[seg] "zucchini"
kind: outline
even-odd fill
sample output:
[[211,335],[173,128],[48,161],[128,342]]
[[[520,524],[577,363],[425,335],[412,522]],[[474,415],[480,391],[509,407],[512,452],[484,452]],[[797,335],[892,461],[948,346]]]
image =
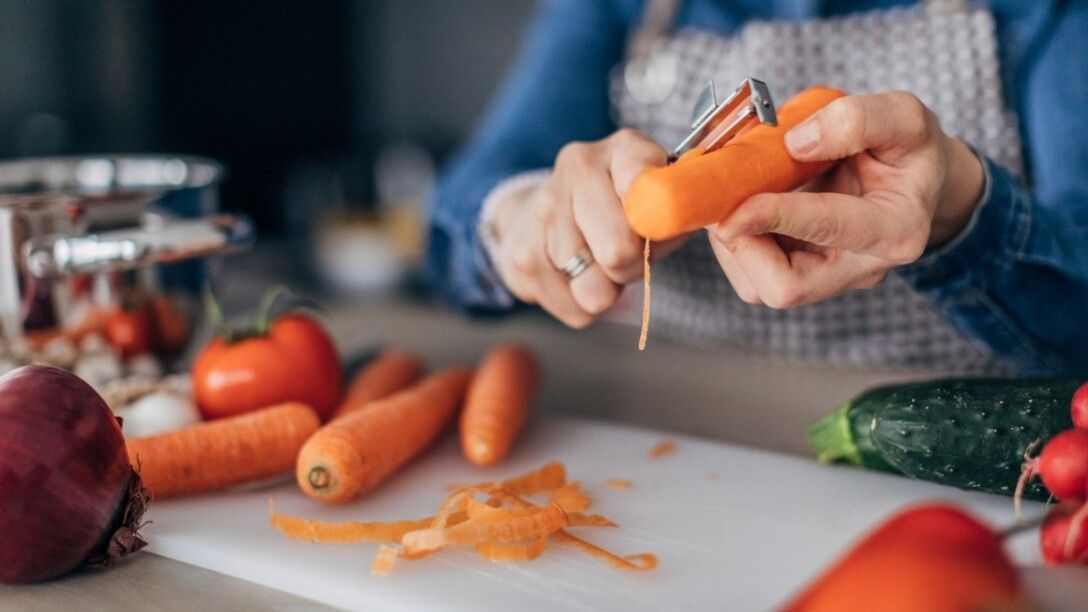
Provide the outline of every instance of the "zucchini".
[[[808,439],[820,462],[839,461],[973,490],[1012,495],[1027,448],[1037,440],[1045,441],[1072,426],[1070,401],[1080,382],[1066,379],[1033,379],[961,378],[883,386],[866,392],[817,421],[808,431]],[[1024,497],[1043,501],[1050,496],[1042,485],[1035,481],[1027,489]]]

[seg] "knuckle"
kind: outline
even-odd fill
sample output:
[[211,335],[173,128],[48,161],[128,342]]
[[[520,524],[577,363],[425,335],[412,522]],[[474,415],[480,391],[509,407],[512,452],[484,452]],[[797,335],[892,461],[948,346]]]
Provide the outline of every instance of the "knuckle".
[[823,245],[834,244],[841,235],[842,229],[837,218],[822,215],[813,218],[809,222],[809,226],[804,234],[807,238],[807,241]]
[[935,122],[935,117],[925,104],[915,94],[905,91],[896,91],[891,94],[895,104],[899,110],[900,121],[908,135],[916,139],[924,138],[933,126]]
[[866,129],[867,116],[864,102],[857,96],[847,96],[837,99],[830,103],[828,107],[829,112],[825,115],[825,121],[821,124],[821,128],[828,128],[822,132],[827,133],[832,130],[841,134],[849,142],[859,142],[864,138]]
[[643,140],[643,136],[636,130],[629,127],[625,127],[616,131],[610,136],[610,140],[616,143],[630,143]]
[[924,252],[928,238],[917,233],[912,233],[901,237],[893,243],[889,253],[889,259],[899,264],[905,264],[914,262],[921,257]]
[[780,310],[792,308],[801,305],[804,299],[804,295],[797,287],[783,283],[772,287],[765,298],[764,303],[771,308]]
[[537,272],[538,259],[536,253],[527,245],[521,244],[512,248],[509,256],[512,267],[517,273],[528,275],[533,275]]
[[592,145],[586,142],[574,141],[563,146],[560,150],[557,156],[555,165],[559,168],[566,169],[580,169],[591,163],[592,155]]
[[632,241],[626,240],[617,240],[605,245],[599,249],[600,253],[595,257],[600,265],[604,268],[610,271],[615,271],[628,267],[639,258],[639,248]]
[[877,287],[885,280],[887,273],[886,271],[882,270],[871,275],[862,280],[859,287],[863,289],[872,289]]

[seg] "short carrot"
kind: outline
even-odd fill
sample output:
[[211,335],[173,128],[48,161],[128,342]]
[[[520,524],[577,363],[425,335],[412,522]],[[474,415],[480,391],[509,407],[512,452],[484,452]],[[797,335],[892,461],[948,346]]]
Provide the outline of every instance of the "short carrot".
[[670,166],[648,169],[638,176],[624,197],[624,208],[629,223],[637,234],[654,241],[667,240],[721,221],[747,198],[760,193],[792,191],[828,170],[833,162],[797,162],[789,153],[784,142],[784,134],[833,100],[846,95],[841,91],[823,87],[813,87],[798,94],[778,109],[778,126],[757,125],[745,131],[719,149],[704,154],[696,148]]
[[359,372],[352,381],[343,400],[334,414],[333,419],[342,416],[365,406],[376,400],[383,398],[406,388],[417,382],[423,376],[425,369],[423,362],[417,356],[395,349],[381,354]]
[[371,403],[367,409],[353,412],[331,422],[321,429],[306,442],[298,456],[296,471],[297,482],[304,493],[317,500],[332,503],[348,501],[378,485],[404,464],[424,450],[442,431],[450,421],[461,404],[472,374],[467,369],[450,369],[431,375],[412,387]]
[[127,441],[129,460],[155,499],[220,489],[245,482],[273,476],[290,471],[303,444],[321,425],[315,410],[304,404],[291,402],[274,406],[237,416],[200,424],[161,434]]
[[475,465],[482,466],[494,465],[506,456],[525,422],[540,379],[540,369],[538,361],[528,349],[515,345],[506,345],[492,349],[481,363],[470,386],[460,421],[461,446],[464,456]]

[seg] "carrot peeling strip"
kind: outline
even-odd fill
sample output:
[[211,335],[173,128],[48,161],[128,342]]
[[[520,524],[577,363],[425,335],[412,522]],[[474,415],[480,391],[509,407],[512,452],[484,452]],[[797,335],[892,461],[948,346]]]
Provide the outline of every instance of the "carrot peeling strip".
[[[459,486],[443,500],[434,516],[419,519],[388,522],[324,522],[277,513],[269,501],[270,522],[274,528],[291,538],[315,542],[344,544],[358,542],[373,541],[381,544],[371,566],[373,575],[384,576],[392,572],[398,559],[418,560],[447,548],[473,546],[480,557],[490,562],[507,563],[530,561],[540,556],[547,548],[550,538],[628,571],[653,569],[658,559],[650,553],[621,556],[572,535],[564,529],[579,527],[618,527],[615,523],[603,515],[581,513],[593,502],[577,481],[567,483],[565,468],[561,463],[553,462],[533,471],[504,481]],[[536,505],[521,496],[537,494],[548,499],[547,505]]]
[[481,542],[477,543],[475,547],[480,556],[490,562],[505,563],[530,561],[536,559],[546,550],[549,536],[545,535],[525,543]]
[[558,488],[566,484],[566,471],[564,465],[559,462],[550,462],[541,468],[520,476],[505,480],[501,483],[500,487],[516,495],[530,495]]
[[373,575],[380,576],[384,576],[389,575],[392,571],[396,562],[399,552],[398,548],[384,544],[382,544],[379,549],[372,564],[371,571]]
[[606,481],[606,485],[612,489],[625,490],[629,490],[632,485],[631,481],[624,479],[610,479]]
[[[332,544],[349,544],[365,542],[399,543],[406,533],[429,527],[433,522],[434,516],[416,520],[406,520],[391,522],[330,522],[305,519],[275,512],[270,506],[270,521],[273,527],[290,538],[312,542]],[[448,518],[448,524],[459,524],[468,519],[466,513],[462,511],[451,514]]]
[[582,489],[580,482],[571,482],[551,492],[550,497],[551,501],[559,505],[568,512],[580,512],[589,508],[592,502]]
[[675,442],[666,440],[661,442],[651,449],[649,453],[649,457],[656,460],[663,458],[671,454],[676,450],[676,446]]
[[[589,555],[603,560],[620,569],[631,571],[640,571],[654,569],[657,564],[657,557],[651,553],[642,553],[622,557],[571,534],[564,529],[558,529],[551,535],[558,541],[563,544],[577,549]],[[533,504],[515,495],[507,494],[510,501],[522,507],[535,507]]]
[[438,550],[446,547],[472,545],[484,541],[509,542],[534,538],[550,534],[568,523],[567,515],[559,505],[552,504],[537,511],[502,522],[493,524],[482,524],[470,521],[443,529],[431,528],[413,531],[404,535],[402,542],[406,552],[410,554]]
[[642,313],[640,333],[638,343],[638,350],[641,351],[645,350],[648,338],[651,309],[651,280],[650,257],[650,247],[651,243],[649,237],[644,242],[643,257],[643,294]]
[[575,527],[590,526],[597,527],[617,527],[617,524],[604,516],[595,514],[568,513],[568,527]]
[[657,564],[657,556],[650,553],[643,553],[622,557],[618,555],[573,535],[562,529],[552,534],[560,543],[577,549],[589,555],[605,561],[619,569],[630,571],[641,571],[653,569]]

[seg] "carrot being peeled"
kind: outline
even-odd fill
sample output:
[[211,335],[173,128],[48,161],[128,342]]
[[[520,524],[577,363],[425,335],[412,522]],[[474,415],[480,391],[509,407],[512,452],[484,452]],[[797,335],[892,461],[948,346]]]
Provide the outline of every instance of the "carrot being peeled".
[[367,409],[353,412],[330,422],[307,441],[298,455],[296,470],[297,481],[304,493],[317,500],[332,503],[346,502],[375,487],[432,443],[450,422],[461,403],[472,374],[466,369],[450,369],[431,375],[416,385],[385,398],[371,403]]
[[496,464],[506,456],[525,422],[540,379],[540,369],[538,361],[528,349],[515,345],[504,345],[491,350],[478,367],[468,392],[460,421],[462,452],[468,460],[477,466],[488,466]]
[[126,442],[130,463],[139,473],[145,485],[156,499],[220,489],[245,482],[290,472],[300,448],[321,425],[316,412],[307,405],[292,402],[266,408],[238,416],[212,421],[149,437],[133,439]]
[[777,110],[778,126],[760,124],[746,130],[720,148],[707,153],[692,151],[670,166],[648,169],[636,178],[624,198],[624,209],[629,223],[638,235],[654,241],[665,241],[721,221],[747,198],[760,193],[792,191],[828,170],[834,162],[798,162],[789,154],[784,141],[785,133],[834,100],[846,94],[840,90],[814,86],[798,94]]
[[353,379],[343,400],[334,414],[333,419],[342,416],[406,388],[417,382],[424,375],[425,367],[421,359],[414,355],[403,351],[394,349],[381,354],[362,369]]

